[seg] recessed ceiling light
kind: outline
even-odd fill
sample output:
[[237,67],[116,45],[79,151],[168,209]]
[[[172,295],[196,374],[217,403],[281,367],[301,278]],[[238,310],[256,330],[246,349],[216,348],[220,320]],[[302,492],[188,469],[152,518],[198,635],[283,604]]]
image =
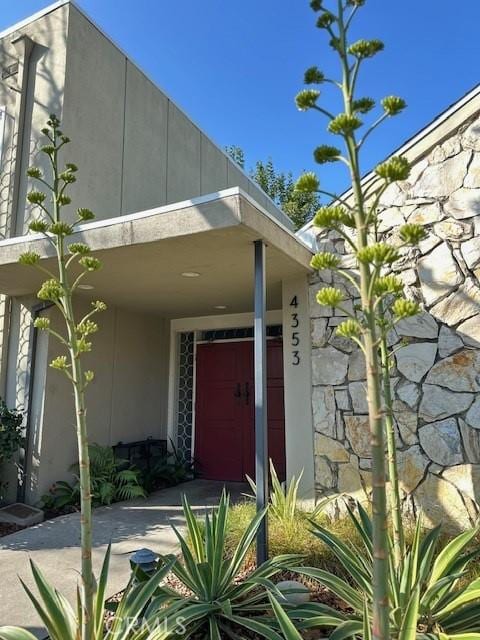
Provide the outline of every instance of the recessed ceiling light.
[[223,310],[227,309],[227,306],[225,305],[215,305],[214,308],[218,310]]
[[92,290],[95,288],[91,285],[87,284],[82,284],[78,285],[78,288],[84,290]]
[[201,274],[198,272],[191,271],[181,272],[181,276],[188,278],[195,278],[200,276]]

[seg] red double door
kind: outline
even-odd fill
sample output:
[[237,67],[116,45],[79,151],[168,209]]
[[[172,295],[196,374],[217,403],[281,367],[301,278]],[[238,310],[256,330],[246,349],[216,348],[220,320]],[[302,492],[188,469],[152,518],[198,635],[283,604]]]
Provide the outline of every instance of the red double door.
[[[232,342],[197,345],[196,372],[195,436],[194,458],[197,471],[202,477],[215,480],[244,481],[246,473],[253,479],[255,475],[254,374],[253,341]],[[278,474],[283,480],[285,476],[285,443],[283,353],[281,340],[274,339],[267,342],[267,396],[269,456],[273,461]]]

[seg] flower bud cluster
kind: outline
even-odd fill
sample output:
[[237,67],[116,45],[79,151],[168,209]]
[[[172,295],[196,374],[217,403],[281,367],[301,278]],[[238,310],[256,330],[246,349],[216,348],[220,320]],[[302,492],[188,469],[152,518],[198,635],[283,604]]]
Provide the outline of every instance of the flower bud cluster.
[[42,178],[42,174],[41,170],[37,167],[30,167],[27,171],[27,176],[33,178],[40,179]]
[[322,145],[317,147],[314,151],[314,158],[317,163],[322,164],[338,161],[341,151],[337,148],[333,146],[326,145]]
[[299,92],[296,97],[295,100],[297,107],[300,111],[306,111],[316,106],[316,103],[320,95],[319,91],[311,89],[306,89]]
[[384,179],[389,184],[398,181],[406,180],[410,174],[410,164],[406,158],[398,156],[394,156],[388,160],[378,165],[375,170],[378,176]]
[[348,319],[339,324],[336,330],[336,334],[337,336],[349,339],[356,338],[360,337],[361,333],[361,327],[357,320],[352,319]]
[[375,106],[375,100],[369,97],[363,97],[365,98],[360,98],[353,101],[352,107],[354,112],[365,114],[371,111]]
[[76,330],[79,334],[84,336],[92,334],[98,332],[98,325],[92,320],[89,319],[77,325]]
[[102,311],[106,311],[107,309],[107,305],[102,301],[97,301],[99,300],[92,302],[92,305],[95,310],[99,312]]
[[35,319],[34,323],[34,327],[39,330],[48,330],[50,327],[50,319],[45,317],[39,317]]
[[330,206],[320,207],[313,220],[313,224],[319,228],[336,229],[343,225],[351,228],[355,228],[355,220],[353,214],[349,213],[344,207],[337,205],[339,206]]
[[379,277],[376,281],[374,290],[376,295],[381,296],[390,294],[394,295],[398,295],[402,293],[404,288],[403,282],[396,276],[390,275]]
[[402,298],[395,301],[391,308],[394,315],[397,320],[414,316],[419,313],[420,309],[419,304],[411,300]]
[[29,230],[35,233],[45,233],[48,231],[49,227],[48,223],[42,220],[36,219],[29,223]]
[[427,233],[425,229],[420,225],[411,223],[408,223],[399,228],[399,235],[402,240],[407,244],[415,246],[419,244],[419,242],[423,240],[427,237]]
[[317,302],[321,305],[325,306],[329,306],[333,308],[338,307],[341,303],[345,301],[344,294],[339,289],[332,287],[327,287],[318,291],[316,298]]
[[367,246],[359,250],[356,255],[359,262],[366,264],[370,264],[376,267],[380,267],[391,264],[398,260],[400,256],[396,248],[387,244],[382,242],[378,242]]
[[59,222],[52,223],[49,228],[49,232],[60,237],[71,235],[73,232],[72,226],[67,223],[62,221],[57,221]]
[[407,105],[405,101],[401,98],[396,96],[387,96],[382,101],[382,105],[385,112],[390,116],[394,116],[398,114],[405,109]]
[[295,185],[295,191],[302,192],[307,192],[311,193],[315,192],[319,190],[319,181],[315,173],[311,172],[307,172],[300,176]]
[[329,252],[323,252],[315,255],[311,260],[310,264],[312,268],[317,270],[330,269],[332,270],[337,269],[340,264],[340,260],[339,256]]
[[328,129],[331,133],[339,135],[348,135],[352,133],[357,129],[362,126],[362,122],[357,116],[344,113],[342,113],[333,118],[328,125]]
[[349,53],[358,59],[362,59],[371,58],[384,49],[384,43],[377,39],[367,40],[362,39],[349,46],[348,53]]
[[70,243],[72,244],[68,245],[68,250],[72,255],[76,254],[81,255],[89,255],[91,251],[89,246],[83,243]]
[[19,259],[19,263],[23,265],[32,266],[33,266],[39,263],[40,259],[40,255],[37,253],[32,251],[28,251],[20,255]]
[[54,279],[49,279],[43,283],[39,291],[38,292],[37,297],[42,300],[55,301],[59,300],[64,293],[63,288],[58,280]]
[[50,366],[51,368],[65,371],[69,366],[67,363],[67,357],[64,355],[60,356],[58,356],[51,361]]
[[80,221],[90,221],[94,219],[95,217],[94,213],[90,210],[86,208],[79,208],[77,211],[77,215]]
[[100,260],[94,257],[90,256],[83,256],[79,261],[80,265],[90,272],[98,271],[103,266]]
[[316,26],[321,29],[328,29],[336,20],[335,16],[331,13],[328,11],[326,11],[317,19]]
[[37,190],[33,190],[27,194],[27,199],[31,204],[41,205],[44,202],[46,198],[46,194]]
[[323,72],[319,70],[318,66],[312,66],[306,70],[304,76],[304,80],[305,84],[322,84],[325,80],[325,76]]

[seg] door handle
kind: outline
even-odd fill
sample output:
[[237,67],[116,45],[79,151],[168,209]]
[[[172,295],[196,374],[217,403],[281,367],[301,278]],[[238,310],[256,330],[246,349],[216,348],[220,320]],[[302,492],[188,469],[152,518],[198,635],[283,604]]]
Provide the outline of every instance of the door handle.
[[245,384],[245,391],[244,395],[245,399],[245,405],[249,405],[249,399],[250,395],[249,384],[247,381]]
[[234,394],[233,394],[235,398],[240,398],[242,397],[241,388],[241,384],[239,383],[237,383],[235,389]]

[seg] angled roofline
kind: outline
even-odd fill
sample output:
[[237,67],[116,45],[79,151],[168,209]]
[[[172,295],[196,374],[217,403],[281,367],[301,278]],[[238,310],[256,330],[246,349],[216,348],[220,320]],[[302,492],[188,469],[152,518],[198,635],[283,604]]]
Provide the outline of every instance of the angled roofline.
[[[425,155],[437,144],[444,140],[457,128],[466,122],[473,116],[480,111],[480,83],[462,97],[443,111],[418,132],[411,137],[402,145],[391,152],[387,157],[398,155],[404,155],[413,163]],[[375,181],[378,177],[372,169],[362,179],[362,186]],[[309,231],[313,224],[311,220],[296,233],[301,234]],[[351,188],[339,195],[344,200],[352,196]],[[449,119],[453,119],[452,123],[448,124]]]
[[0,32],[0,39],[9,35],[65,5],[70,5],[74,8],[99,31],[99,33],[109,41],[143,76],[173,104],[198,130],[203,135],[222,153],[225,158],[235,166],[240,172],[246,180],[260,190],[268,202],[288,221],[290,218],[248,174],[240,165],[238,165],[218,143],[198,125],[198,123],[174,100],[170,96],[135,60],[135,59],[122,48],[118,44],[75,0],[58,0],[27,18]]
[[4,38],[22,28],[52,12],[66,4],[75,4],[69,0],[58,0],[52,4],[51,4],[28,17],[22,20],[7,28],[0,32],[0,39]]

